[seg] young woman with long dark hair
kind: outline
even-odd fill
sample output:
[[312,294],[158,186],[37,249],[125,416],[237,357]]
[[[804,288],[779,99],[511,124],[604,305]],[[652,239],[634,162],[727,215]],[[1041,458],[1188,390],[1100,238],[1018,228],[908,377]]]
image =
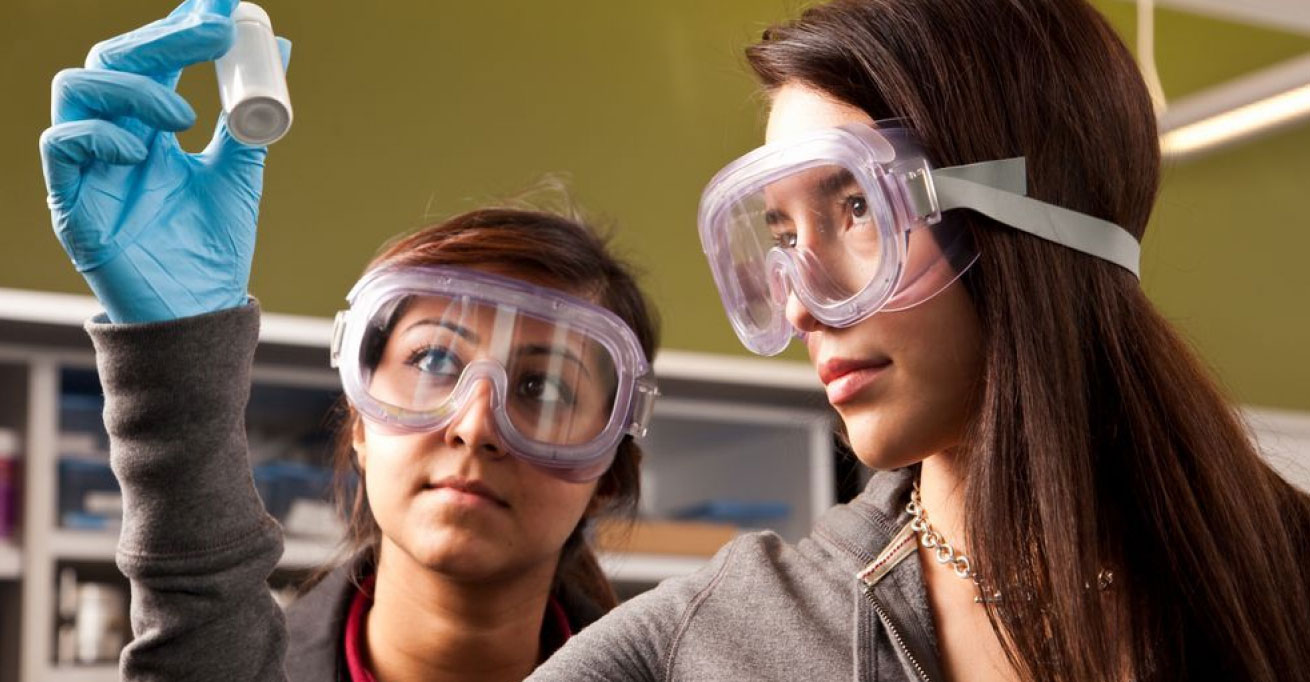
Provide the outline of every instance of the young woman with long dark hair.
[[1127,49],[1095,9],[1080,0],[839,0],[806,10],[798,20],[768,29],[746,57],[771,99],[766,145],[724,169],[705,191],[700,214],[701,237],[730,319],[748,348],[771,355],[800,333],[858,459],[878,471],[862,496],[821,518],[810,538],[792,547],[769,535],[747,536],[725,549],[707,569],[625,604],[559,653],[533,679],[1224,680],[1304,680],[1310,668],[1310,563],[1310,499],[1276,474],[1255,451],[1240,418],[1188,347],[1148,300],[1137,279],[1138,250],[1156,195],[1161,160],[1149,97]]

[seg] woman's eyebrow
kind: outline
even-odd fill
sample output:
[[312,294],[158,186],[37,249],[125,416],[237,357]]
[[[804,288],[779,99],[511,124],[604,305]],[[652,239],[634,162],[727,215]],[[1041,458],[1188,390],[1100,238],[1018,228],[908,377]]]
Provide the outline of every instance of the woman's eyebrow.
[[[825,198],[843,193],[849,186],[858,185],[851,171],[844,168],[837,169],[818,178],[809,188],[813,196]],[[792,221],[790,217],[784,210],[777,208],[765,208],[764,219],[766,225],[773,226]]]
[[780,209],[772,208],[764,211],[764,218],[765,224],[771,227],[779,225],[785,222],[790,222],[790,216],[784,211]]
[[407,333],[417,327],[425,325],[430,325],[444,328],[473,343],[480,343],[480,338],[476,333],[460,325],[450,321],[438,318],[423,318],[405,327],[402,333]]
[[527,356],[556,356],[564,358],[576,363],[587,377],[591,378],[590,372],[580,358],[566,348],[551,346],[543,344],[524,344],[516,349],[515,354],[520,357]]
[[817,192],[822,196],[829,196],[843,192],[847,188],[856,183],[854,176],[850,171],[844,168],[839,169],[822,177],[815,183]]

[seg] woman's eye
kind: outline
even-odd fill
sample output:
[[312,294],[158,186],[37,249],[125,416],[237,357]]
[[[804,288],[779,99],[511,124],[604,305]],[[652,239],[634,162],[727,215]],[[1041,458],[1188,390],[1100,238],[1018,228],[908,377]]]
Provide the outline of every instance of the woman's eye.
[[573,394],[557,379],[549,378],[542,374],[538,373],[523,376],[518,383],[516,390],[518,396],[540,403],[554,403],[561,402],[569,404],[573,404]]
[[457,376],[460,372],[458,358],[448,351],[440,348],[421,348],[412,353],[407,363],[424,373],[442,376]]
[[869,207],[866,198],[862,195],[853,195],[846,198],[845,202],[852,217],[857,221],[862,222],[867,219],[869,212]]
[[795,247],[797,242],[797,235],[793,232],[779,232],[774,234],[774,241],[776,246],[786,249]]

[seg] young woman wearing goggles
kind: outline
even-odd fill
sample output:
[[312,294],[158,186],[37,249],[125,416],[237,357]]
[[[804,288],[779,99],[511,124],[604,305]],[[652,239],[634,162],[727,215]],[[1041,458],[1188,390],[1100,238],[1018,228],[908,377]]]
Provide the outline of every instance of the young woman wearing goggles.
[[172,89],[183,66],[218,57],[231,42],[233,1],[188,1],[166,19],[96,46],[83,68],[56,77],[54,120],[40,142],[56,234],[108,312],[89,323],[105,395],[113,466],[124,490],[124,519],[117,564],[133,583],[133,639],[121,659],[125,679],[330,680],[415,679],[518,680],[617,601],[583,536],[587,519],[606,509],[631,510],[638,495],[638,446],[656,391],[649,364],[656,346],[656,323],[630,271],[586,225],[563,215],[515,209],[486,209],[460,215],[390,243],[369,267],[340,318],[332,352],[348,399],[335,466],[360,484],[342,487],[349,557],[299,598],[284,617],[265,584],[281,553],[282,529],[265,513],[251,481],[243,421],[260,312],[246,294],[266,149],[236,143],[220,119],[212,144],[202,154],[185,154],[172,134],[195,122],[189,107]]
[[1155,200],[1160,160],[1152,105],[1130,54],[1103,18],[1081,0],[840,0],[810,8],[794,22],[768,29],[746,55],[772,100],[765,144],[712,179],[701,204],[700,235],[729,319],[745,345],[759,354],[777,354],[794,335],[802,338],[857,457],[877,472],[862,495],[822,517],[809,538],[793,547],[768,534],[740,538],[695,576],[671,580],[619,609],[561,650],[533,679],[972,680],[1280,680],[1310,669],[1310,564],[1299,559],[1310,545],[1310,499],[1276,474],[1255,451],[1239,417],[1185,343],[1149,302],[1137,279],[1137,248]]
[[[426,679],[520,679],[567,638],[618,603],[583,536],[586,520],[602,511],[629,511],[636,505],[640,451],[632,437],[642,435],[655,390],[647,359],[654,351],[656,331],[645,301],[628,272],[587,228],[562,216],[516,210],[489,209],[461,215],[397,241],[379,255],[349,296],[350,308],[339,315],[332,352],[350,408],[337,444],[337,470],[356,474],[363,485],[343,489],[352,559],[290,607],[286,673],[290,679],[314,679],[345,671],[328,665],[332,654],[366,641],[369,669],[351,667],[351,680],[420,674]],[[367,634],[356,640],[347,622],[324,628],[323,615],[367,610]],[[513,625],[522,641],[504,637]]]

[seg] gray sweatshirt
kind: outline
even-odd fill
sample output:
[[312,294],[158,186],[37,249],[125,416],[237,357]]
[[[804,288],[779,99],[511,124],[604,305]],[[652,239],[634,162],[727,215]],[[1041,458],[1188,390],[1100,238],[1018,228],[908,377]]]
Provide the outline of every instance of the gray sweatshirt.
[[940,669],[930,609],[915,553],[918,545],[903,511],[913,476],[908,470],[877,473],[860,497],[826,511],[808,537],[792,547],[770,531],[742,536],[723,548],[705,568],[689,576],[672,579],[626,603],[569,642],[529,678],[534,681],[631,680],[788,680],[854,680],[859,681],[946,680]]
[[[132,680],[283,680],[287,640],[285,617],[269,595],[265,582],[283,551],[280,526],[265,512],[254,488],[247,455],[243,414],[249,394],[251,364],[258,334],[258,307],[254,305],[166,323],[112,326],[100,318],[88,323],[106,398],[105,421],[111,437],[111,464],[123,487],[124,517],[116,563],[132,583],[131,619],[135,638],[121,658],[121,677]],[[574,637],[529,679],[538,680],[941,680],[931,617],[904,506],[912,477],[908,471],[878,473],[858,499],[827,511],[808,538],[792,547],[770,532],[750,534],[731,542],[700,572],[667,582],[627,603]]]

